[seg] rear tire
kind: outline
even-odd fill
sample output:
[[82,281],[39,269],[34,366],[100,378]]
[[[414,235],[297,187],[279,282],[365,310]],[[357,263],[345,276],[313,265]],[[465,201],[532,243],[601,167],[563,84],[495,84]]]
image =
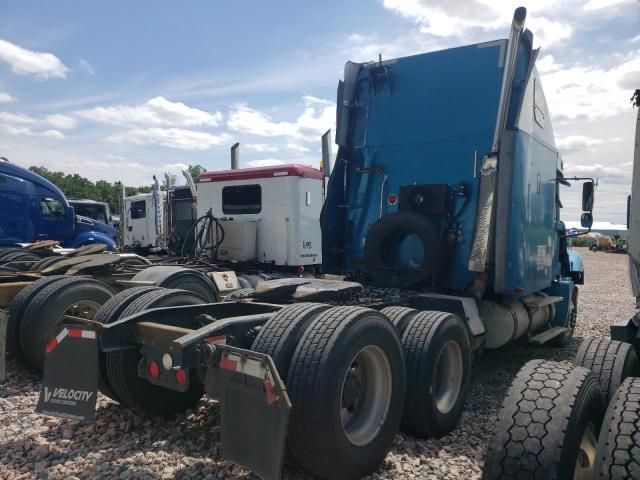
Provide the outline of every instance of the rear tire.
[[[138,365],[141,359],[139,350],[128,349],[106,352],[106,368],[108,381],[117,398],[121,398],[121,403],[132,409],[158,415],[173,415],[194,407],[205,392],[196,374],[189,375],[191,382],[188,389],[184,392],[173,391],[153,384],[138,376]],[[159,289],[147,293],[136,299],[121,313],[120,319],[148,309],[184,305],[193,305],[205,303],[204,299],[196,293],[182,290]]]
[[574,361],[574,365],[587,368],[594,372],[599,381],[607,403],[611,400],[617,389],[627,377],[640,376],[640,363],[634,348],[631,344],[602,338],[585,338],[581,344]]
[[334,307],[318,315],[304,334],[294,354],[286,381],[293,406],[290,417],[288,437],[288,447],[297,463],[311,474],[324,478],[341,479],[359,478],[376,470],[384,459],[391,446],[399,425],[404,401],[405,375],[400,343],[396,330],[386,317],[374,310],[357,307]]
[[401,337],[406,327],[409,322],[419,311],[415,309],[406,307],[396,306],[384,307],[380,312],[389,318],[396,328]]
[[595,461],[595,446],[605,409],[604,398],[596,376],[587,369],[559,362],[540,360],[533,360],[523,366],[513,381],[498,415],[498,419],[485,461],[483,475],[483,480],[504,479],[542,479],[549,480],[588,479]]
[[470,341],[464,321],[456,315],[444,312],[432,311],[424,311],[415,315],[408,324],[402,337],[402,342],[407,371],[407,392],[401,429],[405,432],[421,438],[435,437],[439,438],[452,430],[460,418],[469,387],[471,364],[471,354]]
[[24,357],[20,345],[20,326],[25,310],[35,296],[43,289],[51,284],[68,277],[61,275],[40,278],[21,290],[10,303],[8,311],[8,321],[6,331],[6,341],[7,351],[20,360],[24,361]]
[[68,277],[48,285],[37,293],[26,308],[20,327],[19,339],[22,351],[26,361],[36,370],[42,371],[44,366],[45,348],[47,339],[54,330],[64,323],[69,323],[62,319],[66,313],[92,320],[99,309],[115,292],[108,285],[93,279],[78,277]]
[[313,319],[319,314],[331,308],[329,305],[312,303],[300,303],[287,306],[277,312],[264,324],[253,342],[251,349],[258,352],[270,355],[281,377],[286,379],[292,357],[300,339]]
[[[121,315],[128,306],[144,294],[160,289],[157,287],[141,286],[143,287],[134,287],[123,291],[110,298],[97,312],[94,320],[103,324],[109,324],[119,319]],[[106,356],[104,352],[99,351],[98,356],[99,373],[98,378],[98,387],[101,393],[107,396],[113,400],[120,403],[121,399],[117,396],[108,380],[106,365]]]
[[593,478],[598,479],[623,480],[640,478],[640,378],[627,378],[615,392],[606,412],[599,439],[596,454],[596,461]]

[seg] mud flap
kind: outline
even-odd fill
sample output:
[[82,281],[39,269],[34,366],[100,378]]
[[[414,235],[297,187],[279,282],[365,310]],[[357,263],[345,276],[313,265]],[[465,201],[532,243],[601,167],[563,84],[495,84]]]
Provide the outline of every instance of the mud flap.
[[271,358],[267,355],[224,345],[218,364],[208,368],[205,383],[205,389],[208,395],[220,402],[223,457],[251,470],[264,480],[277,480],[281,478],[289,416],[291,405],[284,384],[280,378]]
[[94,421],[97,392],[98,368],[98,344],[96,331],[89,326],[73,325],[68,325],[63,327],[56,337],[47,344],[41,393],[35,411],[42,414],[86,421]]

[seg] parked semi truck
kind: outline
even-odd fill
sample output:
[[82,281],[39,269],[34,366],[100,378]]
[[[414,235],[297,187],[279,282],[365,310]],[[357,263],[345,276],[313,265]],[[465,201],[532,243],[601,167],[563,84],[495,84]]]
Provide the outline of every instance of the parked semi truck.
[[0,161],[0,242],[0,246],[13,246],[19,243],[28,243],[44,240],[58,240],[62,246],[71,248],[94,243],[104,243],[111,249],[115,247],[116,231],[113,227],[102,222],[77,214],[59,189],[46,179],[5,159]]
[[[280,478],[284,458],[321,478],[358,478],[376,470],[385,457],[398,430],[420,437],[440,437],[453,429],[460,417],[469,386],[471,359],[475,354],[516,341],[564,344],[571,338],[577,317],[577,286],[582,276],[567,253],[565,228],[560,215],[560,189],[568,183],[555,144],[549,113],[535,64],[538,51],[532,48],[533,33],[524,29],[526,9],[516,9],[508,39],[384,61],[361,64],[348,62],[339,85],[336,141],[339,147],[321,217],[323,271],[333,279],[294,278],[258,283],[256,289],[229,296],[237,300],[209,304],[193,293],[155,288],[126,290],[112,297],[90,322],[71,316],[48,346],[39,412],[88,420],[94,417],[96,389],[127,407],[157,414],[177,413],[193,406],[204,392],[220,402],[223,455],[267,479]],[[254,193],[234,188],[226,208],[257,209]],[[593,181],[574,177],[583,182],[583,228],[592,223]],[[291,191],[306,201],[306,191],[287,167]],[[81,371],[65,367],[79,357],[86,367]],[[255,172],[239,186],[259,184]],[[88,392],[69,399],[67,392]]]
[[[565,479],[599,479],[622,480],[640,478],[640,363],[638,359],[640,344],[640,317],[637,312],[631,319],[622,319],[611,325],[611,338],[583,338],[573,364],[535,360],[527,363],[516,376],[503,403],[486,460],[483,479],[531,478]],[[629,269],[632,291],[636,301],[636,308],[640,307],[640,111],[637,117],[632,180],[632,192],[628,202],[628,243]],[[636,107],[640,107],[640,90],[636,90],[631,100]]]
[[104,223],[108,225],[114,226],[113,220],[109,203],[86,199],[67,198],[69,204],[73,207],[76,214],[82,216]]

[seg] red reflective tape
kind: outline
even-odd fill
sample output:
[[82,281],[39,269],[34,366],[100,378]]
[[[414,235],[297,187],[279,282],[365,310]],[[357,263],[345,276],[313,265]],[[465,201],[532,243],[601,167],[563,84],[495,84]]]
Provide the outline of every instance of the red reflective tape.
[[273,383],[269,380],[264,380],[263,385],[264,383],[265,390],[267,394],[267,402],[269,406],[270,406],[276,402],[279,398],[279,396],[274,393],[274,387]]
[[50,353],[53,349],[55,349],[58,344],[58,340],[56,339],[51,340],[46,346],[46,353]]
[[77,338],[81,338],[82,336],[82,330],[78,329],[68,329],[68,334],[70,337]]
[[233,371],[237,371],[238,362],[234,361],[223,355],[220,361],[220,367],[229,370]]

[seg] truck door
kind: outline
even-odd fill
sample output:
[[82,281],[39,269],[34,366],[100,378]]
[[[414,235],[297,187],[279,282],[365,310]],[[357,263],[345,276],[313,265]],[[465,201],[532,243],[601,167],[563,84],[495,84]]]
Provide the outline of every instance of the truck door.
[[72,209],[67,209],[65,205],[60,199],[42,196],[35,198],[34,219],[35,227],[35,236],[34,240],[50,239],[54,240],[65,241],[73,236],[73,228],[74,222]]
[[149,217],[148,212],[147,200],[143,199],[144,200],[136,200],[131,202],[127,211],[127,221],[125,235],[125,244],[128,246],[134,246],[138,244],[142,247],[146,247],[150,245],[151,241],[148,230]]

